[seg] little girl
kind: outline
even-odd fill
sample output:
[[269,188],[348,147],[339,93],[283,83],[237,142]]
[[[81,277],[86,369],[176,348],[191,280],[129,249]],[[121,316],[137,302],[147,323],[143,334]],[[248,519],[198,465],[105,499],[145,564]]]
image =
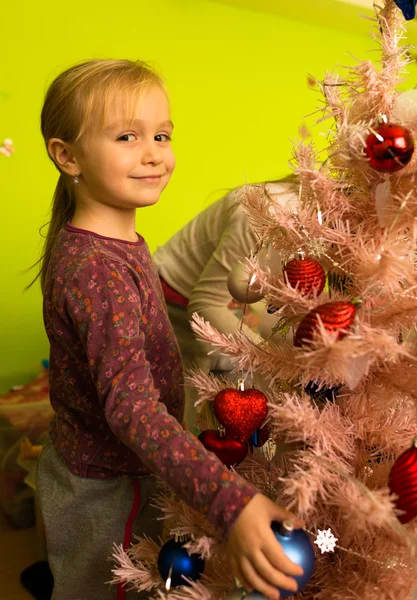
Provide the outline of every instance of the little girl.
[[[41,116],[41,128],[49,155],[60,173],[53,201],[50,225],[41,262],[40,277],[44,298],[44,321],[51,348],[50,365],[50,399],[55,412],[50,429],[50,437],[40,457],[37,476],[37,489],[45,526],[49,561],[54,578],[53,600],[98,600],[126,598],[125,589],[108,586],[112,566],[109,560],[114,542],[128,547],[133,534],[156,538],[162,533],[150,500],[156,489],[156,474],[223,533],[235,575],[248,590],[255,588],[270,598],[279,598],[276,586],[296,590],[296,581],[289,576],[301,574],[301,569],[286,558],[270,527],[271,521],[295,517],[256,491],[253,486],[230,471],[179,425],[183,415],[183,376],[178,346],[167,316],[160,282],[144,238],[135,232],[135,209],[155,204],[173,172],[175,161],[170,141],[173,127],[165,88],[159,76],[143,62],[123,60],[92,60],[72,67],[56,78],[47,92]],[[130,598],[145,597],[131,591]]]

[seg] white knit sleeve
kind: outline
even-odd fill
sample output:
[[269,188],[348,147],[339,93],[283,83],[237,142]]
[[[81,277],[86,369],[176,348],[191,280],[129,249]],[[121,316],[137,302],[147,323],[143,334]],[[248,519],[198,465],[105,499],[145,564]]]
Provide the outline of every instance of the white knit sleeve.
[[[190,318],[194,312],[208,321],[220,332],[225,334],[237,332],[239,324],[239,318],[227,307],[232,299],[227,288],[227,278],[231,269],[236,263],[245,259],[257,247],[257,239],[240,207],[238,207],[233,213],[223,233],[211,258],[207,264],[193,290],[189,301],[188,310]],[[262,338],[248,327],[244,325],[243,330],[247,336],[255,342],[259,342]]]

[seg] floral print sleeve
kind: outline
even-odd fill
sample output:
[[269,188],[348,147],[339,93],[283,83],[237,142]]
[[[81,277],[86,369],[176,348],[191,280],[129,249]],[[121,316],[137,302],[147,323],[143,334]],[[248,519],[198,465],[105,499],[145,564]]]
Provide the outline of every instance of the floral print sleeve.
[[[82,261],[71,277],[71,284],[63,286],[65,305],[61,312],[70,320],[80,342],[79,352],[84,356],[107,423],[112,433],[138,456],[146,467],[161,478],[189,505],[207,516],[210,522],[226,535],[243,508],[257,492],[253,486],[229,470],[192,435],[184,431],[177,419],[168,412],[169,397],[182,382],[174,377],[172,366],[178,358],[178,347],[171,328],[159,320],[158,310],[145,291],[149,285],[145,272],[136,271],[102,253]],[[162,362],[159,355],[166,356]]]

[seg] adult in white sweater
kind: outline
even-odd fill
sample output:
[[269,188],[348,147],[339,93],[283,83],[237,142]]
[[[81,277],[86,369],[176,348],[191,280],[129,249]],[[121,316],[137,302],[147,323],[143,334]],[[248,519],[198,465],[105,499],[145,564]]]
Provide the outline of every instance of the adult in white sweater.
[[[169,316],[179,343],[185,370],[194,365],[207,373],[214,371],[228,372],[232,367],[230,361],[217,353],[209,355],[210,347],[196,339],[190,325],[191,315],[195,312],[209,322],[220,332],[226,334],[236,332],[239,325],[239,318],[228,307],[232,300],[227,287],[227,278],[231,269],[237,262],[242,261],[257,248],[257,238],[237,200],[237,189],[215,202],[195,217],[154,253],[153,259],[161,278],[167,302]],[[280,181],[266,184],[268,191],[278,203],[291,209],[296,208],[297,198],[293,184],[287,181]],[[192,390],[186,388],[185,422],[188,428],[194,424],[195,414],[194,404],[196,397]],[[243,332],[256,343],[261,342],[262,337],[244,324]]]

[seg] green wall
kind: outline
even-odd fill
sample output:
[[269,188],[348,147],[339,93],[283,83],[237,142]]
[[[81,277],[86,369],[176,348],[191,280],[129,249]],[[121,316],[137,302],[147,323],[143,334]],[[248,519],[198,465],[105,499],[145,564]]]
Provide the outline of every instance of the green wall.
[[22,292],[32,275],[21,272],[38,258],[41,245],[38,229],[46,220],[57,174],[47,158],[39,131],[39,116],[44,92],[51,79],[73,62],[92,57],[140,58],[151,61],[165,74],[170,91],[175,124],[174,145],[177,157],[177,169],[168,189],[157,206],[138,211],[138,229],[145,237],[153,250],[225,189],[244,183],[276,178],[285,173],[291,145],[305,114],[312,112],[320,99],[319,94],[308,90],[306,79],[308,71],[319,77],[336,65],[352,62],[349,52],[363,59],[373,43],[367,37],[284,18],[277,15],[201,0],[127,0],[117,3],[107,0],[73,1],[68,4],[47,0],[36,2],[6,2],[2,9],[2,47],[0,77],[0,143],[6,136],[13,139],[17,152],[10,158],[0,157],[0,200],[2,208],[2,225],[0,239],[2,266],[0,302],[0,394],[12,385],[29,381],[42,358],[48,357],[48,345],[43,329],[40,292],[37,286],[28,292]]

